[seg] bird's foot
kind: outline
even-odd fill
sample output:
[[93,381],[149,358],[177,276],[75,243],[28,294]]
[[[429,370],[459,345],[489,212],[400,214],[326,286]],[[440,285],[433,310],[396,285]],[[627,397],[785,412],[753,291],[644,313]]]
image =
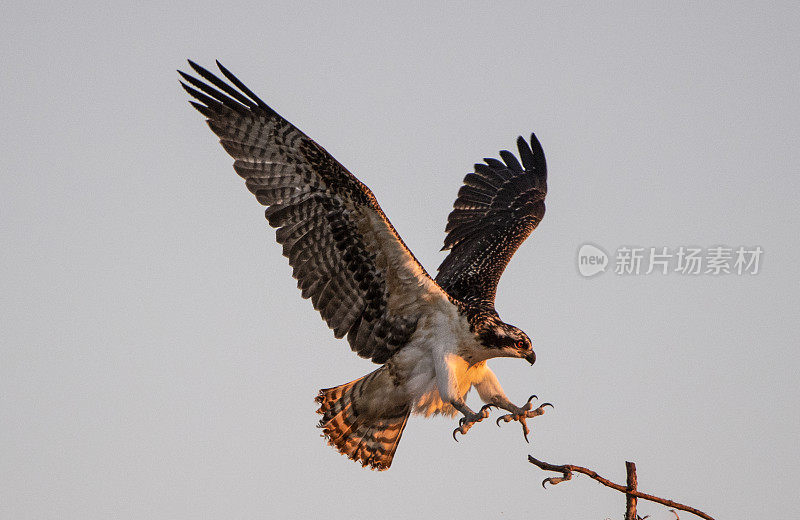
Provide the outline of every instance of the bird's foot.
[[501,416],[497,419],[496,424],[500,427],[500,421],[507,423],[511,421],[517,421],[521,424],[526,442],[530,442],[528,438],[530,431],[526,423],[526,419],[535,417],[543,414],[546,406],[554,407],[551,403],[545,403],[534,409],[532,401],[538,397],[536,395],[532,395],[524,406],[508,414]]
[[457,433],[466,434],[469,429],[475,424],[481,421],[489,416],[489,410],[496,405],[490,404],[485,404],[477,413],[467,414],[459,420],[459,427],[453,431],[453,438],[458,442],[456,435]]

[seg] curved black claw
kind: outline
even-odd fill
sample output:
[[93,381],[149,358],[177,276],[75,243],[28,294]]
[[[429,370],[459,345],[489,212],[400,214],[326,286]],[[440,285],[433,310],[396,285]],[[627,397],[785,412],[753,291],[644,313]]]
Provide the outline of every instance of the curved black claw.
[[519,408],[517,413],[511,413],[503,415],[497,418],[496,422],[497,426],[500,426],[500,421],[506,422],[517,421],[521,424],[526,442],[530,443],[528,435],[531,432],[527,426],[526,419],[535,417],[543,414],[546,406],[554,407],[551,403],[544,403],[535,409],[533,409],[532,400],[538,399],[536,395],[532,395],[523,407]]
[[481,421],[489,416],[489,410],[493,407],[497,406],[493,404],[487,404],[482,406],[478,412],[469,417],[465,416],[459,419],[459,427],[454,430],[452,435],[455,441],[459,442],[455,434],[460,433],[464,436],[470,428],[476,423]]

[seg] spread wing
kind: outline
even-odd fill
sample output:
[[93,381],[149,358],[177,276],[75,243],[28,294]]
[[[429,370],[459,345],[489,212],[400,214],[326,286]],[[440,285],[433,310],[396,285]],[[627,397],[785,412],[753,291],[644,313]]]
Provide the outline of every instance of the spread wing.
[[474,171],[466,176],[448,219],[443,250],[451,251],[439,267],[436,281],[450,296],[468,303],[494,302],[497,284],[512,255],[543,218],[545,210],[546,182],[546,164],[543,150],[535,135],[531,134],[530,146],[521,136],[516,140],[522,165],[510,151],[500,151],[503,162],[496,159],[484,159],[485,164],[475,164]]
[[269,107],[217,61],[221,72],[230,84],[190,61],[192,68],[205,82],[179,71],[184,89],[199,102],[190,102],[203,115],[224,148],[235,159],[234,168],[260,203],[267,206],[266,216],[291,266],[303,298],[309,298],[338,339],[347,335],[351,348],[361,356],[381,364],[407,342],[415,329],[423,301],[447,297],[432,280],[405,245],[383,213],[371,191],[321,147]]

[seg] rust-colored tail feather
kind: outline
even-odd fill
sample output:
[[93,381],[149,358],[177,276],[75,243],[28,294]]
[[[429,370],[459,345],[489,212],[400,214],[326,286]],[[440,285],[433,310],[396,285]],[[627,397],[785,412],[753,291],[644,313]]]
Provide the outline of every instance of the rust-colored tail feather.
[[359,406],[358,402],[370,380],[378,371],[356,380],[333,388],[320,390],[316,400],[321,405],[317,412],[323,416],[318,425],[323,431],[323,436],[341,453],[371,469],[384,470],[389,468],[409,415],[410,407],[393,412],[390,417],[366,417],[358,413]]

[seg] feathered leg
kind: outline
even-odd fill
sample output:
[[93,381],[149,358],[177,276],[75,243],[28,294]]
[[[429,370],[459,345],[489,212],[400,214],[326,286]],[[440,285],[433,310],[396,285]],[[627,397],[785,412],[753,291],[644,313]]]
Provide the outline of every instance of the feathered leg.
[[459,421],[459,425],[453,432],[453,438],[457,441],[456,433],[466,434],[471,427],[489,416],[489,410],[493,404],[488,404],[484,406],[476,413],[469,408],[464,401],[464,394],[459,392],[459,386],[456,374],[456,366],[467,363],[464,359],[451,353],[434,359],[436,383],[439,393],[443,401],[450,404],[464,416]]

